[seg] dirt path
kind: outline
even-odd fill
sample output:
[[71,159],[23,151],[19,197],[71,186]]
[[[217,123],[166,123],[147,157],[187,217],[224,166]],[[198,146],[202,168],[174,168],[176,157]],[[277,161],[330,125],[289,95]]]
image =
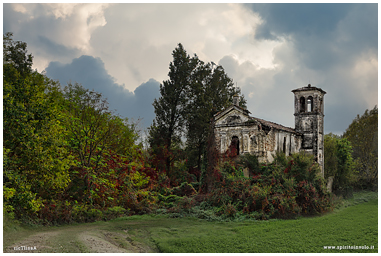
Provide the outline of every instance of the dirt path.
[[115,244],[114,244],[110,241],[108,241],[102,236],[97,235],[90,232],[82,232],[78,237],[80,241],[84,244],[91,253],[123,253],[127,252],[131,253],[134,251],[128,251],[125,249]]
[[2,252],[9,253],[77,253],[81,252],[88,253],[142,253],[157,252],[157,249],[152,247],[141,241],[135,235],[128,231],[128,228],[121,228],[110,226],[104,223],[98,225],[88,224],[60,227],[55,227],[48,231],[36,232],[22,239],[14,239],[10,246],[5,246]]

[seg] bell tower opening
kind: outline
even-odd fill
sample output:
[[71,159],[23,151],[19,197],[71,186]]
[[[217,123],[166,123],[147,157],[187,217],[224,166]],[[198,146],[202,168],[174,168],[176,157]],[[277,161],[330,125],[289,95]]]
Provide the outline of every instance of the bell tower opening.
[[309,96],[307,100],[307,112],[312,112],[313,110],[313,100],[312,96]]
[[305,99],[306,98],[302,97],[300,99],[300,111],[301,113],[305,112]]

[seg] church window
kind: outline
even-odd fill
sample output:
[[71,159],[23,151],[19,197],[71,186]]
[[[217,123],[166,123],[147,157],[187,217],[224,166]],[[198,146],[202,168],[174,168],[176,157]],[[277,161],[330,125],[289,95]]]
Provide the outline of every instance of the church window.
[[305,99],[306,98],[302,97],[300,99],[300,112],[305,112]]

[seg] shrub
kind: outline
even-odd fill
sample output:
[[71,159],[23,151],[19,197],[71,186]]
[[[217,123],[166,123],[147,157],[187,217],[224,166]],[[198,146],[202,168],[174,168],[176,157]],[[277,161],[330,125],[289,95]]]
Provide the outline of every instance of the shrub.
[[228,217],[238,216],[242,213],[249,214],[250,217],[259,219],[278,218],[288,218],[295,217],[302,214],[308,215],[320,213],[330,210],[332,207],[332,198],[326,191],[323,179],[320,174],[320,168],[313,160],[313,156],[303,152],[287,157],[281,154],[276,155],[272,164],[261,164],[257,170],[251,178],[229,175],[238,169],[231,162],[220,165],[224,168],[222,173],[229,173],[215,180],[214,189],[208,196],[207,200],[210,205],[220,209],[220,214],[224,214]]
[[172,195],[164,196],[165,195],[158,194],[159,201],[159,205],[160,205],[166,208],[171,208],[177,205],[178,201],[182,199],[182,197],[176,195]]
[[260,167],[258,159],[255,155],[251,154],[243,154],[245,155],[241,155],[238,161],[238,163],[244,167],[244,168],[248,168],[250,173],[257,174],[260,172]]
[[180,196],[191,196],[196,194],[197,192],[192,185],[192,184],[185,182],[183,182],[180,186],[176,187],[175,186],[172,190],[172,194]]
[[178,203],[177,208],[185,211],[189,211],[195,204],[195,200],[192,198],[184,196],[184,197],[180,199],[182,200],[179,200]]
[[105,219],[111,219],[119,217],[121,217],[126,214],[127,210],[122,207],[118,206],[116,206],[107,209],[104,214]]
[[93,209],[95,208],[88,210],[86,213],[86,219],[87,217],[86,221],[88,222],[91,222],[103,219],[103,214],[101,210],[97,209]]
[[40,210],[38,214],[39,214],[39,218],[42,219],[44,224],[52,224],[69,223],[73,222],[73,207],[71,203],[67,201],[57,201],[53,200],[51,201],[46,201],[42,204],[45,205]]
[[237,212],[236,206],[230,203],[226,204],[228,205],[225,205],[222,207],[224,215],[228,216],[229,217],[234,217]]

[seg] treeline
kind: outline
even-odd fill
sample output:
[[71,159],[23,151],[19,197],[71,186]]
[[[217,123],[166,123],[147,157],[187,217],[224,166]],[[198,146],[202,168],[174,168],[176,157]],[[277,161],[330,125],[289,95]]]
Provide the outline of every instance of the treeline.
[[325,178],[333,177],[333,190],[340,191],[351,189],[375,189],[378,185],[378,107],[376,106],[371,110],[366,110],[362,116],[358,115],[351,123],[342,136],[336,135],[332,133],[325,135],[324,142],[325,170]]

